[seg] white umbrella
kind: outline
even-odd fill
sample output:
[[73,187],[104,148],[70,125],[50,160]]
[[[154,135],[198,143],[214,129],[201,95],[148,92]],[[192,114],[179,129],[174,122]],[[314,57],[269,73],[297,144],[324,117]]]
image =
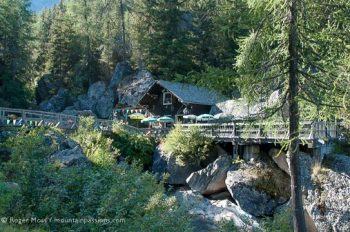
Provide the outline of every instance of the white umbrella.
[[195,120],[197,117],[196,115],[190,114],[192,115],[186,115],[182,117],[185,119]]
[[210,114],[201,114],[203,115],[199,115],[196,119],[198,121],[209,121],[214,120],[214,116]]

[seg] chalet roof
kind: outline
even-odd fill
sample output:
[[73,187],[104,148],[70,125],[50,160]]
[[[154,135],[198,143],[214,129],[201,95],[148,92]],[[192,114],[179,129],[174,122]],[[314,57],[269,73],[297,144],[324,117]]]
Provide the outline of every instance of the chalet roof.
[[224,100],[224,97],[217,93],[206,88],[200,87],[194,85],[181,83],[171,82],[163,80],[160,80],[156,82],[161,86],[169,91],[178,98],[181,102],[186,103],[204,105],[214,105],[218,102]]

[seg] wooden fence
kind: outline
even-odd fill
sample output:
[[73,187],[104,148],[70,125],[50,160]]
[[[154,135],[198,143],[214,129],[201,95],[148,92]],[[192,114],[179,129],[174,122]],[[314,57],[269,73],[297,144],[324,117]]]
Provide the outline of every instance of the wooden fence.
[[[190,124],[183,124],[181,125],[184,132],[188,131],[190,127],[197,127],[205,136],[210,137],[218,141],[251,140],[258,140],[261,142],[279,141],[288,139],[288,125],[282,122],[266,123],[261,123],[233,122],[231,123],[212,123]],[[30,110],[6,108],[0,107],[0,124],[14,126],[20,126],[24,125],[35,126],[44,126],[55,127],[65,129],[76,129],[80,119],[76,116],[47,112]],[[308,141],[319,139],[336,138],[338,135],[338,123],[304,121],[301,123],[300,130],[300,139]],[[163,136],[168,133],[169,129],[167,128],[138,128],[124,124],[125,129],[133,133],[138,133],[145,134],[157,137]],[[113,126],[114,120],[108,120],[96,119],[96,126],[103,131],[111,131]]]

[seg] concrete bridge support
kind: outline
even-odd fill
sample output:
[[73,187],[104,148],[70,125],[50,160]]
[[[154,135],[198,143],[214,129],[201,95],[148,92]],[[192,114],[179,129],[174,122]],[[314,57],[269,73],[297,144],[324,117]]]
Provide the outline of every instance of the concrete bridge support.
[[244,146],[243,155],[243,159],[246,161],[250,161],[252,159],[257,159],[260,155],[260,146],[258,145],[246,145]]

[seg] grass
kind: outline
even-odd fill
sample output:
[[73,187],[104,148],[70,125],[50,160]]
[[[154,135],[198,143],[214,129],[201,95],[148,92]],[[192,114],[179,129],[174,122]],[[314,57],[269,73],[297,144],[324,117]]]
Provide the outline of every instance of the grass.
[[4,224],[1,224],[0,222],[0,231],[5,232],[46,232],[46,230],[38,229],[30,229],[26,227],[22,227],[16,226],[16,227]]
[[326,182],[327,181],[327,177],[328,169],[324,168],[321,163],[317,162],[319,163],[315,163],[312,167],[312,176],[311,176],[313,181],[318,184],[322,184]]

